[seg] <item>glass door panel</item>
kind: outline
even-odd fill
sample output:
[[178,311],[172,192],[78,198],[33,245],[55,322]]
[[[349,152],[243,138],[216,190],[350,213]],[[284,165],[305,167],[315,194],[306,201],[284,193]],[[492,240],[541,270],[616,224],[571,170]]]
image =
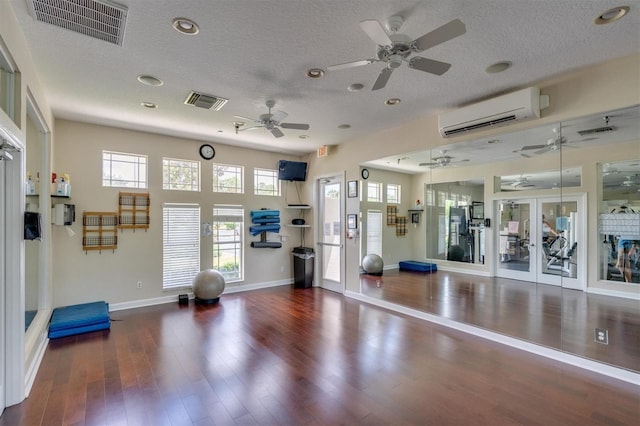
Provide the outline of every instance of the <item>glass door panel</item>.
[[333,291],[343,293],[344,287],[342,278],[343,274],[343,240],[342,209],[343,201],[342,180],[338,178],[324,178],[319,181],[319,204],[320,208],[319,215],[319,264],[320,274],[319,281],[321,287]]
[[537,225],[530,220],[534,215],[535,203],[529,200],[501,200],[497,202],[498,222],[498,244],[497,248],[498,276],[529,281],[535,281],[537,267],[535,243],[531,241],[531,236],[537,232]]

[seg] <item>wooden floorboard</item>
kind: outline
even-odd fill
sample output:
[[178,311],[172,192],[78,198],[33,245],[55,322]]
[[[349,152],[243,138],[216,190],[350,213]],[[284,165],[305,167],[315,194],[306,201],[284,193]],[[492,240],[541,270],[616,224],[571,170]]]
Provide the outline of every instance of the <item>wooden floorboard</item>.
[[0,426],[39,425],[330,425],[334,424],[415,425],[631,425],[640,423],[640,387],[431,323],[369,305],[318,288],[302,289],[282,287],[224,295],[218,305],[182,307],[173,303],[111,313],[112,329],[51,340],[28,400],[7,409],[0,419]]

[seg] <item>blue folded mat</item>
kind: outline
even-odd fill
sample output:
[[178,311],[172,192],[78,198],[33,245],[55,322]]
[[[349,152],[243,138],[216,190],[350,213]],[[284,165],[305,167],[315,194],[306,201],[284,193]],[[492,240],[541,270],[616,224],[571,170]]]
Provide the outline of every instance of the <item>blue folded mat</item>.
[[276,232],[276,233],[280,231],[280,225],[278,224],[267,224],[263,225],[258,225],[252,226],[249,228],[250,232],[254,237],[262,232]]
[[279,217],[280,212],[278,211],[280,210],[255,210],[250,212],[250,215],[252,219],[256,218],[271,217]]
[[49,338],[57,338],[82,333],[110,328],[110,320],[108,308],[108,304],[103,301],[88,303],[55,308],[50,321],[49,330]]
[[265,217],[263,218],[256,218],[252,219],[252,223],[257,224],[266,224],[279,223],[281,218],[277,217]]

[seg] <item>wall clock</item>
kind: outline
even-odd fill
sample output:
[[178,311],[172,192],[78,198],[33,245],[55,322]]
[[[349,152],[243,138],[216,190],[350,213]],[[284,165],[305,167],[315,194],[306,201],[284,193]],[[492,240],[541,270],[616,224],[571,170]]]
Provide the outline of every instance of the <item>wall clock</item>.
[[210,160],[214,158],[215,156],[215,150],[213,146],[209,144],[202,144],[199,149],[199,153],[202,158],[206,160]]
[[364,168],[361,172],[361,175],[364,180],[368,179],[369,175],[369,173],[368,169]]

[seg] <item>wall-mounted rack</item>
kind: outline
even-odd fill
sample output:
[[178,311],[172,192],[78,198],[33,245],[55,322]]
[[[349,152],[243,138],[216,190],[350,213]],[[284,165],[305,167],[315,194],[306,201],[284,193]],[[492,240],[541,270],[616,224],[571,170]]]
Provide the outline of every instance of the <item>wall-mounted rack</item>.
[[149,208],[150,210],[150,200],[149,193],[119,192],[119,209],[118,213],[119,229],[126,229],[148,229],[150,221]]
[[117,248],[118,212],[85,212],[83,214],[83,237],[82,242],[84,251],[95,250],[100,251],[110,249],[113,251]]

